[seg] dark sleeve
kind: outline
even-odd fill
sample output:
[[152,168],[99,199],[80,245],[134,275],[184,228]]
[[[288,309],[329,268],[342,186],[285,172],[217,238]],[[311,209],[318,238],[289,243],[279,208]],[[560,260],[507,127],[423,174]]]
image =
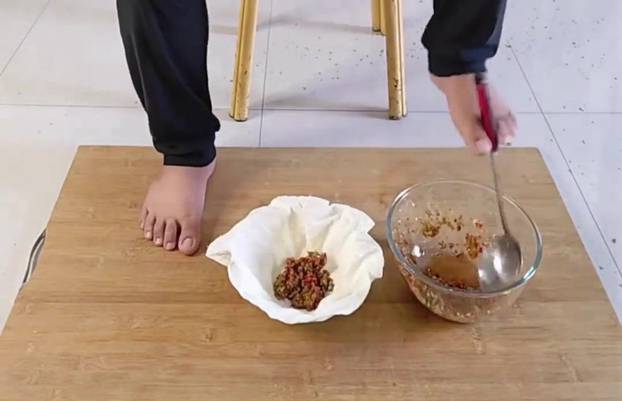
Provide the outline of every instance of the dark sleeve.
[[486,71],[485,61],[496,54],[499,44],[506,5],[506,0],[434,0],[434,14],[427,26],[423,35],[422,42],[428,51],[429,71],[435,76],[448,76],[469,73],[480,73]]

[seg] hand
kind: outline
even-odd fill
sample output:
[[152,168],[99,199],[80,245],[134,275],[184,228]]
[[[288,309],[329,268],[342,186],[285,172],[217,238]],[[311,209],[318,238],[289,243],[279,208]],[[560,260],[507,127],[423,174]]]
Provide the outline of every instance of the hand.
[[[481,118],[474,73],[447,77],[432,76],[432,80],[435,84],[446,96],[450,113],[455,126],[462,137],[467,147],[477,154],[486,154],[490,153],[492,145],[481,124]],[[493,86],[489,85],[490,104],[493,117],[493,122],[496,126],[500,144],[510,144],[515,137],[517,130],[517,122],[515,116],[507,105],[501,98]]]

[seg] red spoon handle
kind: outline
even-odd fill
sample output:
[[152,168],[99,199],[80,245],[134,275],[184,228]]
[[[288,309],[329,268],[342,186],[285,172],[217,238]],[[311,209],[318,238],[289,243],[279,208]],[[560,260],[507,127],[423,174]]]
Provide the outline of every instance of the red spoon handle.
[[496,132],[493,124],[488,87],[486,81],[478,79],[477,82],[477,90],[481,116],[482,125],[486,133],[492,144],[492,152],[497,152],[499,143],[497,132]]

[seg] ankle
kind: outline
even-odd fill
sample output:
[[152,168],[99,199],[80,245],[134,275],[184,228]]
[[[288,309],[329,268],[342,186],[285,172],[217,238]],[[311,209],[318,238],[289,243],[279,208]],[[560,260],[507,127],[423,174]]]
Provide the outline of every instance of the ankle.
[[216,164],[216,159],[213,162],[206,166],[198,167],[188,166],[166,165],[162,166],[161,175],[163,177],[183,177],[193,179],[201,179],[205,180],[209,179],[213,172]]

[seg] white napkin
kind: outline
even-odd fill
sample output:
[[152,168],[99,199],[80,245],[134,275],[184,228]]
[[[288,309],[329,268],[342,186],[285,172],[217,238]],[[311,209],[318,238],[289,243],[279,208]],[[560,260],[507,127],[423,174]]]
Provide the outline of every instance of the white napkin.
[[[368,294],[372,281],[382,277],[384,261],[381,248],[368,233],[374,225],[373,220],[363,212],[345,205],[331,204],[326,200],[314,197],[281,196],[276,198],[268,205],[251,211],[248,216],[239,222],[227,233],[213,241],[208,247],[206,256],[227,267],[230,281],[243,298],[260,308],[271,318],[289,324],[316,322],[324,321],[336,315],[349,315],[359,308]],[[279,301],[274,296],[273,283],[277,275],[282,271],[286,258],[304,256],[309,251],[318,251],[327,253],[327,268],[334,282],[334,290],[321,301],[317,309],[313,311],[298,310],[289,306],[289,301]]]

